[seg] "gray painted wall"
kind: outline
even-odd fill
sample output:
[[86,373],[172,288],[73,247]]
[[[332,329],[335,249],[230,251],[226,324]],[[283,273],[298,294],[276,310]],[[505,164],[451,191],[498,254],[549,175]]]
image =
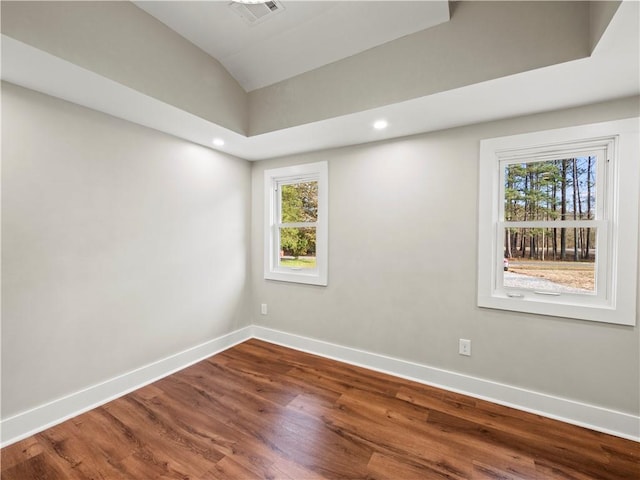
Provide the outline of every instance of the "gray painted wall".
[[122,1],[48,1],[22,2],[2,1],[2,33],[23,42],[181,109],[239,133],[246,134],[248,127],[247,96],[243,89],[218,61],[130,2]]
[[250,319],[248,289],[250,217],[250,163],[170,136],[10,84],[2,86],[2,419],[217,337],[247,324]]
[[598,43],[616,12],[620,6],[621,1],[595,1],[589,2],[589,16],[590,48],[591,52],[595,49]]
[[[640,113],[639,97],[590,106],[419,135],[396,140],[306,154],[251,164],[79,106],[3,83],[2,170],[2,418],[8,417],[252,323],[635,414],[640,408],[640,327],[628,327],[480,309],[475,306],[478,146],[482,138],[630,117]],[[263,280],[263,169],[317,160],[329,160],[330,190],[329,287],[312,287]],[[473,340],[473,357],[458,356],[457,341],[462,337]],[[259,303],[268,303],[269,316],[260,316]]]
[[[478,155],[480,139],[636,116],[640,109],[638,97],[602,104],[430,133],[379,143],[324,151],[253,163],[252,277],[253,321],[259,325],[471,375],[637,415],[640,408],[640,327],[628,327],[483,309],[476,307]],[[329,285],[321,288],[263,280],[263,171],[267,168],[322,160],[329,161],[330,222],[329,233]],[[458,338],[472,339],[472,357],[463,357],[457,354]],[[269,315],[260,316],[259,305],[267,302]]]
[[[452,2],[451,21],[404,37],[358,54],[249,93],[250,136],[395,103],[559,63],[586,57],[590,54],[590,10],[587,2]],[[607,15],[600,15],[594,25],[601,27]]]

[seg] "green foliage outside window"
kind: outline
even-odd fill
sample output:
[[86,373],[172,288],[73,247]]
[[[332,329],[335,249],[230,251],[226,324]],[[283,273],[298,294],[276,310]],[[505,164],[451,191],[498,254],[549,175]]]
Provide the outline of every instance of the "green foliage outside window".
[[[301,183],[281,185],[281,209],[282,223],[311,223],[317,221],[318,205],[318,183],[314,181]],[[315,256],[316,250],[316,227],[286,227],[280,229],[280,245],[284,256],[291,256],[297,259],[301,256]]]
[[[518,221],[591,220],[595,218],[596,198],[596,156],[585,156],[583,157],[510,164],[506,166],[504,180],[504,218],[506,222]],[[594,262],[593,252],[595,245],[595,231],[587,226],[576,228],[505,228],[505,256],[509,258],[520,257],[540,260],[581,261]]]

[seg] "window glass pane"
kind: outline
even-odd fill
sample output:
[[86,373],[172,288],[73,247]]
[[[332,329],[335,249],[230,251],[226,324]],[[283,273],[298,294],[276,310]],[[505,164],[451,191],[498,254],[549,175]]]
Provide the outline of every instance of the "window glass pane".
[[596,155],[562,159],[506,164],[504,174],[504,221],[527,221],[595,219],[596,203]]
[[280,186],[281,196],[281,223],[307,222],[316,222],[318,213],[318,181],[312,181],[306,182],[290,184],[284,184]]
[[293,268],[316,268],[316,227],[305,227],[303,228],[279,228],[280,239],[279,266]]
[[596,228],[504,228],[505,259],[503,283],[505,287],[519,288],[566,293],[579,293],[592,294],[596,292]]

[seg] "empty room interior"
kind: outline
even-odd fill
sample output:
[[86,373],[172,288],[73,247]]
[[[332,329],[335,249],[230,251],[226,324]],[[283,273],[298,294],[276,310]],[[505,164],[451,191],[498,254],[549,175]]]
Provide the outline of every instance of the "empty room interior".
[[632,1],[1,1],[1,178],[2,252],[0,476],[4,479],[640,479],[640,244],[640,2]]

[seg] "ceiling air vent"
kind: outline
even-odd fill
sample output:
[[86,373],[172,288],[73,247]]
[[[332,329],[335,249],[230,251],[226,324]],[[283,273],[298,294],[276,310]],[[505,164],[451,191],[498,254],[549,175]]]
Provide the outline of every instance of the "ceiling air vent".
[[231,2],[229,5],[231,9],[241,17],[244,21],[250,25],[254,25],[262,22],[270,18],[274,15],[281,12],[284,8],[280,2],[275,0],[270,0],[265,2],[255,3],[249,3]]

